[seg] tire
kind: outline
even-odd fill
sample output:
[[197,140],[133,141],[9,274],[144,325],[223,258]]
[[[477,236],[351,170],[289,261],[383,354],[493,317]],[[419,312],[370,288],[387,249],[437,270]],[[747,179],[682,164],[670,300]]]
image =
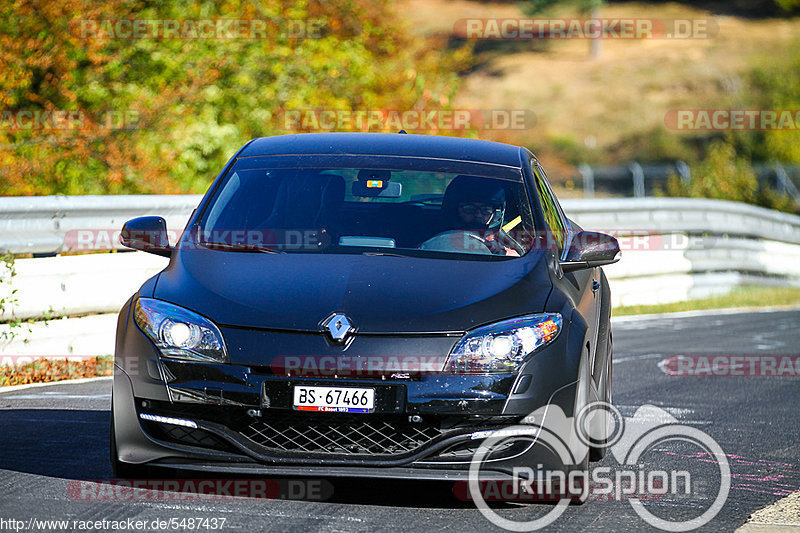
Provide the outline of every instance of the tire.
[[[610,332],[607,339],[606,356],[606,376],[603,382],[603,392],[601,397],[601,401],[612,405],[612,368],[613,370],[612,360],[613,346]],[[597,445],[599,446],[591,446],[589,452],[589,461],[594,462],[600,461],[604,458],[606,451],[606,445],[607,439],[605,439]]]

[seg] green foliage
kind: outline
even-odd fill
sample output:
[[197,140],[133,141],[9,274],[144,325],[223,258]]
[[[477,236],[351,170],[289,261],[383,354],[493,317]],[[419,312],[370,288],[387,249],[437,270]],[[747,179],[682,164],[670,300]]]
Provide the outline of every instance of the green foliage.
[[[749,161],[778,162],[800,165],[800,130],[794,129],[734,131],[725,133],[725,139],[712,142],[703,160],[692,166],[692,182],[686,185],[676,175],[671,178],[666,189],[667,194],[673,196],[692,196],[742,201],[787,212],[797,212],[798,206],[793,199],[767,187],[758,187]],[[788,54],[758,58],[749,74],[745,78],[745,89],[742,93],[742,100],[736,104],[736,108],[775,111],[789,110],[796,120],[800,106],[800,46],[794,46]]]
[[776,5],[782,12],[787,13],[797,13],[800,9],[800,0],[774,0]]
[[698,159],[698,152],[685,137],[663,127],[663,125],[658,125],[647,130],[626,136],[610,149],[610,154],[601,154],[605,156],[611,155],[612,159],[608,162],[636,160],[640,162],[658,162],[668,160],[674,160],[693,161]]
[[3,327],[0,331],[0,345],[10,342],[21,334],[28,334],[32,332],[31,325],[38,322],[47,326],[51,320],[63,317],[63,313],[57,313],[51,306],[37,317],[22,319],[15,316],[15,308],[19,303],[18,289],[13,289],[13,278],[17,275],[16,266],[16,258],[11,252],[0,254],[0,316],[4,316],[0,323]]
[[643,314],[681,312],[714,309],[737,308],[755,308],[771,306],[797,306],[800,302],[800,288],[794,287],[776,287],[749,285],[734,288],[731,292],[704,298],[664,304],[621,306],[614,307],[613,312],[614,316],[637,315]]
[[680,180],[671,179],[668,185],[667,192],[672,196],[683,196],[711,198],[753,203],[757,200],[758,183],[755,175],[748,161],[741,157],[737,156],[734,147],[724,141],[716,140],[710,146],[705,159],[691,167],[691,183],[685,184]]
[[[744,103],[746,107],[770,110],[790,110],[794,120],[800,117],[800,52],[800,41],[789,54],[760,59],[748,78],[748,89]],[[734,134],[732,139],[742,151],[751,155],[753,159],[770,161],[771,160],[789,163],[800,163],[800,129],[778,129]]]
[[749,161],[745,158],[737,155],[735,147],[728,142],[717,140],[711,143],[705,158],[691,167],[691,180],[687,184],[677,176],[671,176],[667,183],[666,194],[672,196],[709,198],[743,202],[783,211],[794,212],[798,206],[788,197],[765,188],[759,188],[758,181]]
[[572,164],[586,163],[591,164],[597,163],[594,159],[594,151],[588,148],[581,142],[571,135],[566,134],[564,135],[552,135],[544,142],[537,145],[537,151],[542,148],[549,149],[555,156]]
[[[202,192],[236,149],[252,137],[294,132],[282,122],[283,111],[301,109],[435,109],[448,106],[457,89],[458,71],[467,66],[469,55],[462,50],[448,51],[442,42],[416,38],[399,22],[392,3],[386,0],[283,0],[266,3],[202,0],[190,3],[174,0],[156,3],[133,0],[66,0],[50,3],[33,0],[14,0],[0,6],[0,110],[80,110],[92,118],[86,128],[37,131],[0,127],[0,195]],[[125,39],[91,37],[81,33],[81,22],[109,19],[178,20],[231,18],[269,20],[266,38],[165,39],[161,38]],[[107,128],[96,121],[112,112],[126,117]],[[288,25],[306,30],[292,34]]]
[[[2,290],[4,285],[11,286],[13,278],[17,275],[15,265],[15,259],[14,255],[10,253],[0,255],[0,315],[7,315],[12,318],[6,320],[7,329],[0,330],[0,343],[10,342],[19,334],[27,322],[19,319],[14,316],[14,307],[18,304],[17,289],[11,289],[6,292]],[[30,329],[28,325],[28,333]]]
[[[531,16],[539,14],[557,5],[563,5],[567,4],[575,7],[583,14],[589,13],[593,10],[598,8],[605,4],[605,0],[523,0],[520,4],[521,10],[527,15]],[[791,0],[782,0],[785,1],[793,1]]]

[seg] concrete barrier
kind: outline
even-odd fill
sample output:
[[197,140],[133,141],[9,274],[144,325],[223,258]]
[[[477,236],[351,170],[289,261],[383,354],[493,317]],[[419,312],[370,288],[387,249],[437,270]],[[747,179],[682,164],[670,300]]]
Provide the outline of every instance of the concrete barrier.
[[[714,200],[669,198],[635,198],[629,199],[564,200],[563,207],[568,216],[586,229],[611,232],[620,239],[623,249],[623,260],[605,269],[612,285],[612,302],[615,306],[674,302],[728,292],[738,285],[800,286],[800,217],[739,203]],[[113,353],[113,324],[119,309],[144,281],[165,267],[168,259],[140,252],[125,252],[16,259],[13,279],[0,262],[0,298],[20,300],[16,305],[5,304],[0,312],[0,321],[35,318],[49,312],[69,317],[96,313],[98,317],[82,317],[34,324],[30,333],[16,335],[11,342],[0,343],[0,354],[21,353],[102,355]],[[164,215],[171,230],[181,231],[200,196],[136,196],[132,197],[76,197],[0,198],[0,251],[9,250],[15,253],[55,253],[78,249],[86,251],[121,248],[112,235],[129,218],[150,214]],[[0,324],[0,338],[8,339],[9,325]]]

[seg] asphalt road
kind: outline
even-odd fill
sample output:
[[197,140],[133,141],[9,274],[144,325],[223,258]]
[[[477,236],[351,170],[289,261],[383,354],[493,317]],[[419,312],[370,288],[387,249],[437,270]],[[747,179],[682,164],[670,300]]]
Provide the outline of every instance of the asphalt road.
[[[325,480],[322,485],[302,485],[296,480],[279,480],[284,494],[299,487],[322,490],[323,500],[316,498],[221,501],[198,501],[173,495],[169,500],[153,501],[125,494],[104,493],[108,501],[94,501],[98,485],[80,485],[81,480],[107,480],[112,477],[108,463],[108,413],[110,402],[110,380],[48,386],[0,393],[0,529],[80,530],[85,524],[75,521],[143,520],[148,529],[188,530],[191,523],[153,524],[155,519],[214,518],[219,522],[195,523],[195,529],[233,531],[470,531],[499,530],[471,504],[456,498],[451,484],[439,483]],[[745,522],[750,513],[800,488],[800,376],[672,376],[664,360],[676,355],[775,356],[800,354],[800,310],[662,318],[615,321],[613,329],[615,343],[614,402],[625,417],[632,417],[637,408],[648,403],[666,411],[686,425],[705,432],[720,444],[731,466],[730,491],[722,511],[700,531],[732,531]],[[699,448],[671,440],[646,453],[640,462],[648,469],[684,469],[691,473],[695,487],[689,496],[669,494],[644,504],[653,514],[671,520],[686,520],[700,515],[714,499],[719,483],[718,464]],[[637,516],[628,501],[594,501],[569,507],[547,530],[568,531],[621,531],[654,529]],[[518,521],[540,518],[554,508],[546,504],[506,504],[493,507],[501,516]],[[40,528],[30,520],[69,520],[67,527]],[[616,462],[609,453],[599,466],[614,468]]]

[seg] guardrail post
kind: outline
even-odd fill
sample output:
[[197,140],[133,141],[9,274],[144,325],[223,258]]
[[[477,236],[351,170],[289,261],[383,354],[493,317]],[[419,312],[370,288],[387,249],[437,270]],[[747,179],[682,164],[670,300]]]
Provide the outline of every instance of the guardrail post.
[[794,184],[789,178],[786,171],[780,163],[775,162],[774,167],[777,179],[779,192],[792,196],[795,200],[800,202],[800,191],[798,191]]
[[689,165],[684,161],[676,161],[675,165],[678,175],[684,184],[688,185],[691,180],[691,173]]
[[633,184],[633,189],[634,197],[640,198],[645,196],[644,178],[644,174],[643,170],[641,166],[638,162],[634,161],[628,166],[632,174]]
[[583,163],[578,166],[578,169],[582,177],[583,181],[583,194],[584,198],[594,198],[594,173],[592,169],[589,165]]

